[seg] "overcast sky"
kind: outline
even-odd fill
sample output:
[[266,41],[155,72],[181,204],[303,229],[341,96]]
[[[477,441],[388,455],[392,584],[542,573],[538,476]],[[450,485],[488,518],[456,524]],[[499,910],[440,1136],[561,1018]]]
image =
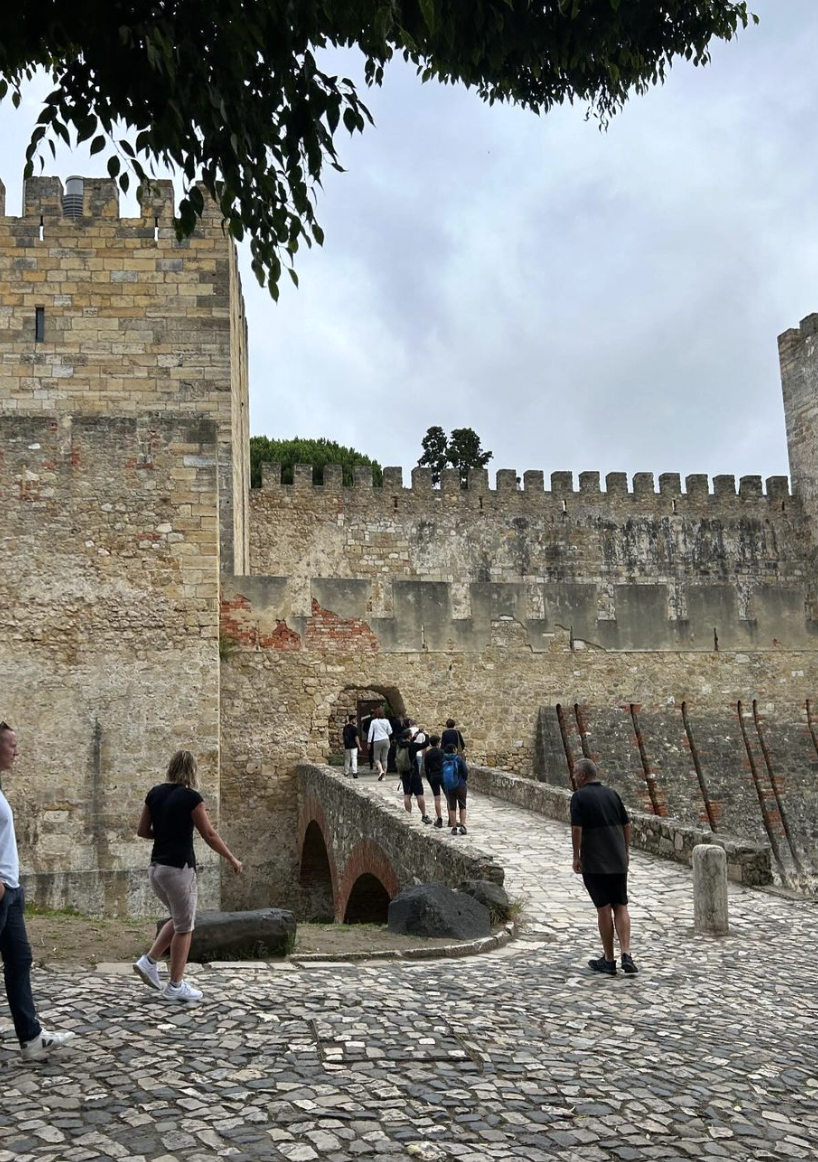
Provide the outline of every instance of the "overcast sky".
[[[753,0],[762,24],[715,50],[711,67],[676,66],[666,86],[631,102],[604,134],[575,107],[540,118],[512,107],[487,107],[465,89],[423,84],[401,62],[389,67],[384,86],[365,97],[377,124],[355,140],[338,138],[345,175],[329,172],[318,204],[326,245],[299,257],[300,290],[285,281],[278,306],[256,284],[243,253],[251,359],[251,428],[256,435],[332,437],[408,474],[428,426],[473,427],[494,455],[489,469],[664,471],[775,475],[788,472],[775,336],[818,308],[818,159],[814,129],[818,112],[818,4],[813,0]],[[38,109],[35,89],[20,112],[4,102],[0,116],[3,174],[11,213],[18,213],[24,148]],[[45,172],[101,173],[99,158],[62,151]]]

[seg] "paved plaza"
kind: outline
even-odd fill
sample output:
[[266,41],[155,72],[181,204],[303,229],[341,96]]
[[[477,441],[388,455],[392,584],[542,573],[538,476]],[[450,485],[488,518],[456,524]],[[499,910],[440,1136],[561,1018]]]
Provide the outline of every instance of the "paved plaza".
[[[43,1065],[21,1062],[5,1008],[0,1023],[0,1162],[202,1162],[213,1159],[347,1162],[354,1159],[562,1160],[568,1162],[813,1159],[818,1153],[818,964],[815,903],[730,887],[731,936],[715,941],[692,932],[692,880],[686,868],[635,853],[631,869],[633,950],[641,975],[601,979],[586,968],[586,959],[600,952],[593,910],[571,869],[569,828],[497,801],[474,796],[467,838],[426,830],[430,843],[472,843],[504,864],[509,895],[526,899],[527,924],[521,937],[503,950],[470,959],[192,968],[206,995],[201,1005],[179,1011],[142,986],[126,965],[102,971],[36,971],[35,985],[43,1017],[54,1028],[76,1030],[77,1041]],[[383,796],[390,810],[403,810],[392,781],[372,785],[366,778],[361,793]]]

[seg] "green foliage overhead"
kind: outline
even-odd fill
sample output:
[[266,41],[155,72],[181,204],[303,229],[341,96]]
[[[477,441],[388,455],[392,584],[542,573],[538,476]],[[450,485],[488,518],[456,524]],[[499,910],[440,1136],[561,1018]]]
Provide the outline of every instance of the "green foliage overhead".
[[466,487],[469,469],[485,467],[493,457],[493,453],[482,449],[480,437],[470,428],[453,429],[448,438],[440,426],[431,426],[422,440],[423,452],[417,463],[421,466],[431,467],[432,479],[435,484],[439,483],[443,469],[449,465],[460,472],[461,486]]
[[314,207],[314,192],[325,164],[340,169],[334,137],[341,126],[351,134],[362,131],[370,116],[351,82],[321,69],[321,49],[354,46],[363,53],[367,84],[381,84],[386,63],[397,53],[415,65],[423,80],[466,83],[485,101],[511,101],[540,114],[565,101],[582,100],[604,124],[630,96],[662,81],[675,58],[707,64],[712,40],[730,40],[750,19],[742,0],[297,0],[47,0],[4,4],[0,37],[0,96],[20,105],[23,85],[41,67],[55,86],[45,102],[28,148],[27,174],[46,145],[89,141],[91,154],[106,151],[108,172],[125,191],[133,178],[144,185],[156,164],[178,168],[187,192],[178,209],[179,237],[190,235],[204,206],[199,181],[218,201],[229,231],[237,240],[250,233],[253,270],[275,297],[283,268],[297,281],[292,263],[299,245],[323,242]]
[[383,480],[382,468],[380,464],[355,450],[324,438],[275,440],[264,436],[255,436],[250,438],[251,487],[261,487],[261,465],[266,462],[282,464],[282,483],[292,484],[293,480],[293,468],[295,464],[313,465],[313,483],[323,484],[323,466],[338,464],[342,465],[344,485],[352,485],[354,481],[354,467],[360,465],[372,467],[374,486],[381,487]]

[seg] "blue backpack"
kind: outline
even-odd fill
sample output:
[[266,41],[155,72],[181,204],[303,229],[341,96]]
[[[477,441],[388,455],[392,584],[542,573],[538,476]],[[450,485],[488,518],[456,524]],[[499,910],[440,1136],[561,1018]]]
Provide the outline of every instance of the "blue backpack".
[[459,785],[461,778],[459,766],[458,754],[444,754],[442,765],[442,776],[444,788],[447,792],[452,791]]

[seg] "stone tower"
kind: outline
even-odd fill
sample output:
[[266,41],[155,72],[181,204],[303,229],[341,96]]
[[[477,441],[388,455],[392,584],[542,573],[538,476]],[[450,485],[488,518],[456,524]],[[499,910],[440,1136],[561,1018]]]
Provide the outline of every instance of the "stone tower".
[[[789,329],[779,336],[778,342],[789,460],[793,494],[801,498],[811,533],[813,563],[818,552],[818,314],[811,314],[802,320],[798,328]],[[814,583],[811,587],[814,601]]]
[[203,415],[218,423],[220,567],[226,573],[246,572],[249,417],[246,324],[235,250],[212,201],[195,235],[179,243],[173,227],[174,204],[172,182],[159,180],[141,203],[139,219],[120,219],[117,186],[110,179],[69,178],[65,191],[59,178],[37,177],[25,181],[22,218],[5,218],[5,191],[0,182],[0,285],[4,287],[0,324],[0,412],[130,417],[167,412]]
[[[135,836],[135,822],[148,787],[163,779],[170,755],[181,746],[194,750],[210,811],[218,817],[220,789],[219,576],[246,570],[249,468],[247,351],[244,313],[235,249],[213,207],[189,240],[175,239],[172,184],[158,181],[133,220],[120,218],[116,185],[107,179],[28,179],[20,217],[5,216],[4,190],[0,184],[0,495],[3,499],[3,534],[0,538],[0,604],[5,628],[0,638],[0,714],[17,727],[22,747],[16,775],[8,780],[29,887],[40,903],[98,914],[142,913],[146,907],[145,868],[149,848]],[[218,903],[218,868],[208,852],[202,860],[201,889],[206,906]]]

